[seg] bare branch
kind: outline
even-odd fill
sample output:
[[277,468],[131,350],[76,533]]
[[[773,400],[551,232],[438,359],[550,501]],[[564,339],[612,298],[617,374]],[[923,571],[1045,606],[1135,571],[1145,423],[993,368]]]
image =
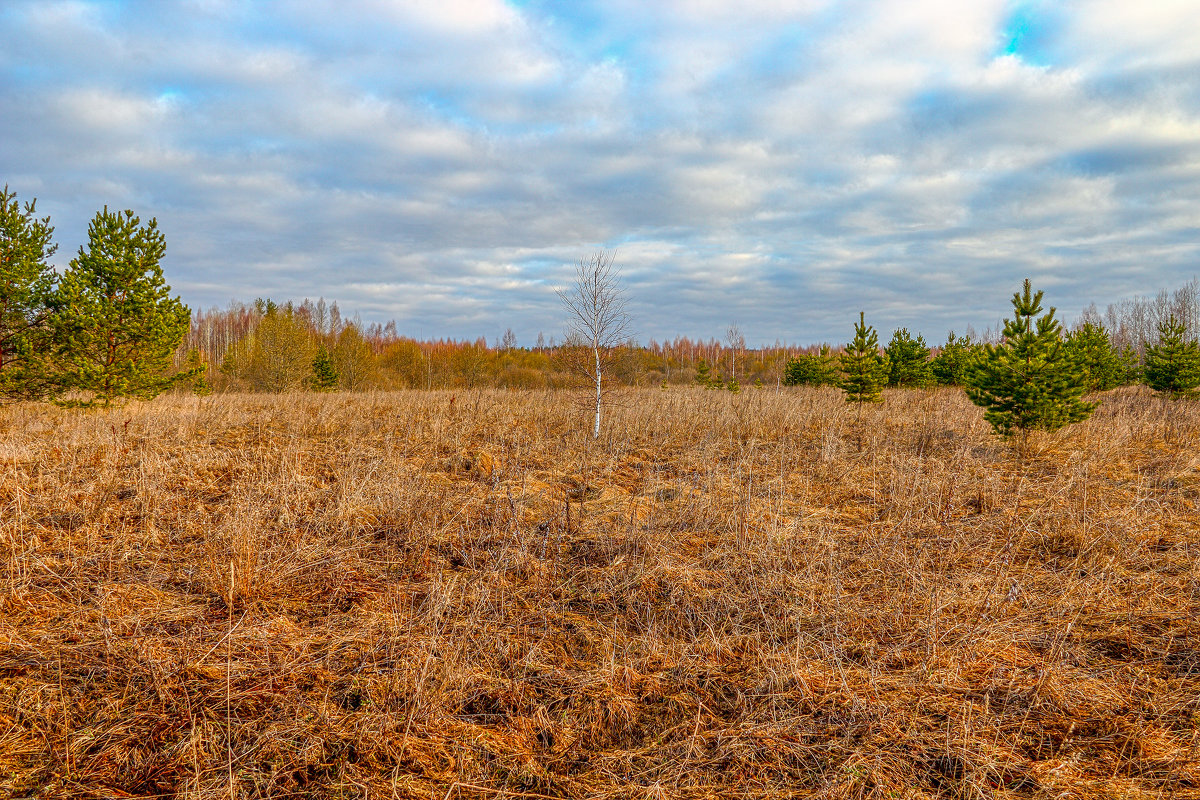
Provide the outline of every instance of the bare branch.
[[566,337],[568,344],[586,348],[590,357],[578,365],[594,385],[595,411],[593,438],[598,437],[601,417],[602,398],[604,394],[603,379],[613,349],[623,343],[630,334],[630,319],[626,311],[626,302],[612,254],[600,250],[589,257],[581,259],[576,266],[576,279],[570,290],[557,293],[568,314],[567,332]]

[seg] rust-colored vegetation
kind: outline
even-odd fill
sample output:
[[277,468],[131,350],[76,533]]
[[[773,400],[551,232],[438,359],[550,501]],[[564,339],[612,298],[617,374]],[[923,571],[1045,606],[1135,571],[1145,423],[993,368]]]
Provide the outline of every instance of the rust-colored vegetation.
[[565,394],[500,392],[168,397],[98,414],[19,404],[0,409],[0,797],[374,798],[961,797],[1198,798],[1200,789],[1200,408],[1125,389],[1109,394],[1091,420],[1041,440],[1019,460],[958,391],[895,392],[860,416],[833,390],[714,392],[677,389],[634,391],[608,416],[599,442]]

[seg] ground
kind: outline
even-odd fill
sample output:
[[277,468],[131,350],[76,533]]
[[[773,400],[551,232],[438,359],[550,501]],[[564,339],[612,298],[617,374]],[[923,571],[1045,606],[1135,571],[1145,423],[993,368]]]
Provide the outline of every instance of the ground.
[[23,404],[0,408],[0,795],[18,797],[356,798],[1047,797],[1200,798],[1200,406],[1127,389],[1107,394],[1093,418],[1013,452],[957,390],[888,392],[882,406],[852,407],[834,390],[634,390],[617,399],[593,443],[585,410],[567,393],[476,392],[175,396],[94,413]]

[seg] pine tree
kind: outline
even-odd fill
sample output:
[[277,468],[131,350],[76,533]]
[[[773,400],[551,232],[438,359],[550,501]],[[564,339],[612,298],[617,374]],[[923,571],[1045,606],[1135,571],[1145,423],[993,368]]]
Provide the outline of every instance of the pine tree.
[[860,322],[855,325],[855,337],[841,355],[842,386],[847,402],[882,402],[881,390],[887,380],[889,372],[889,365],[886,356],[881,356],[878,351],[878,336],[873,327],[865,326],[865,314],[860,311]]
[[193,394],[197,396],[206,396],[212,393],[212,389],[206,378],[207,366],[203,361],[197,348],[191,348],[186,359],[186,372],[193,375],[191,389]]
[[822,345],[817,353],[808,353],[789,358],[785,368],[783,383],[789,386],[805,385],[818,386],[837,386],[840,379],[838,360],[832,353],[828,345]]
[[972,402],[986,409],[985,416],[997,433],[1005,437],[1023,436],[1031,428],[1052,431],[1087,418],[1098,404],[1081,400],[1087,388],[1086,376],[1076,363],[1061,337],[1061,326],[1054,318],[1055,308],[1035,320],[1041,309],[1042,292],[1032,293],[1030,281],[1026,278],[1022,293],[1015,293],[1012,300],[1015,312],[1013,320],[1005,320],[1002,343],[987,346],[971,366],[967,393]]
[[165,238],[152,218],[144,227],[132,211],[117,213],[103,209],[89,225],[87,246],[82,247],[59,282],[52,322],[57,336],[56,352],[64,388],[77,394],[67,405],[89,406],[131,397],[149,399],[182,380],[194,377],[186,371],[168,375],[174,354],[189,326],[190,310],[176,298],[171,297],[159,263],[165,252]]
[[1127,366],[1123,363],[1121,354],[1117,352],[1106,329],[1101,325],[1090,322],[1086,322],[1076,330],[1068,334],[1065,339],[1067,349],[1079,368],[1083,373],[1087,391],[1092,392],[1109,390],[1123,384]]
[[895,331],[891,340],[884,350],[890,365],[888,381],[889,386],[922,388],[935,382],[929,364],[930,350],[920,334],[914,339],[906,328],[900,328]]
[[1144,377],[1147,385],[1154,390],[1176,397],[1192,395],[1200,384],[1200,345],[1195,338],[1187,341],[1185,324],[1172,315],[1158,325],[1159,339],[1157,344],[1147,347],[1145,353]]
[[1126,344],[1120,354],[1120,358],[1122,369],[1122,385],[1128,386],[1142,383],[1144,379],[1143,368],[1137,352],[1132,344]]
[[333,359],[324,345],[320,345],[312,362],[312,368],[313,374],[310,380],[313,388],[319,391],[333,391],[338,387],[339,374]]
[[980,345],[972,342],[970,336],[958,337],[950,330],[945,344],[941,347],[939,353],[930,361],[930,372],[938,383],[942,385],[962,386],[966,383],[971,362],[983,350]]
[[51,333],[48,323],[56,276],[48,261],[55,251],[49,217],[36,219],[36,199],[22,206],[6,185],[0,195],[0,399],[38,399],[50,394],[53,388],[53,375],[45,357],[50,349]]

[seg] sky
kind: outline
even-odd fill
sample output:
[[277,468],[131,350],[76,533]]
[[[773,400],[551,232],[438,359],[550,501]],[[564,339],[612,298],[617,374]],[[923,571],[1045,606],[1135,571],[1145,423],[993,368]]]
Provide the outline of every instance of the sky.
[[576,263],[601,250],[615,255],[637,338],[721,337],[735,323],[749,343],[847,341],[861,309],[884,338],[901,325],[939,343],[948,331],[993,326],[1010,310],[1009,299],[1027,276],[1068,322],[1086,307],[1182,285],[1200,271],[1200,0],[871,0],[572,0],[106,0],[0,0],[0,181],[53,219],[60,271],[86,241],[88,221],[104,206],[156,218],[168,244],[163,268],[174,292],[195,309],[236,300],[326,298],[367,323],[394,320],[404,336],[497,339],[509,327],[523,344],[562,333],[566,319],[556,291],[570,285]]

